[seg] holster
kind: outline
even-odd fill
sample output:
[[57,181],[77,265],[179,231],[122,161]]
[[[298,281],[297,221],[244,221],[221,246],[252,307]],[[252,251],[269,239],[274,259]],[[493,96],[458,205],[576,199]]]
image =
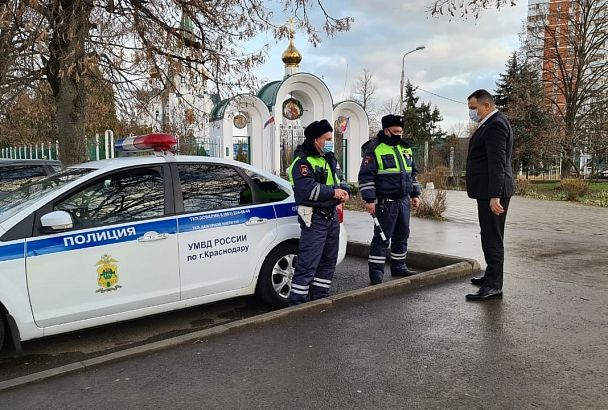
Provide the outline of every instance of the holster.
[[313,207],[301,205],[298,205],[297,213],[302,219],[303,220],[306,227],[310,227],[312,223]]

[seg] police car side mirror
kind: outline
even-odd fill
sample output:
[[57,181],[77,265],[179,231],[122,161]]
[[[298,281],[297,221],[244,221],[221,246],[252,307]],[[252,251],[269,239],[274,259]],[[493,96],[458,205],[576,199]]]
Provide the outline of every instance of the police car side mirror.
[[65,211],[54,211],[44,215],[40,219],[42,228],[44,232],[51,232],[64,230],[73,228],[73,223],[71,215]]

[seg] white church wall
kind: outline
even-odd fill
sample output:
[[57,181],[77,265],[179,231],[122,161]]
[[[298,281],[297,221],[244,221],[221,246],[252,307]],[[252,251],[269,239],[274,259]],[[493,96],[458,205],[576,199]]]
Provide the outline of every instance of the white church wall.
[[[224,112],[223,119],[214,121],[214,135],[221,137],[221,144],[223,148],[221,152],[223,158],[233,159],[234,155],[234,151],[235,137],[241,136],[245,136],[249,137],[249,145],[250,163],[255,166],[268,170],[272,170],[272,145],[273,141],[270,139],[271,133],[264,130],[264,124],[270,116],[270,114],[265,104],[258,97],[246,95],[247,96],[237,96],[229,103]],[[247,123],[245,127],[240,129],[236,127],[233,122],[234,117],[240,113],[244,115],[247,119]]]
[[333,114],[335,119],[342,117],[349,118],[347,127],[343,137],[348,140],[347,149],[347,166],[345,170],[346,177],[348,182],[357,182],[361,158],[361,145],[368,140],[369,126],[368,116],[360,105],[351,101],[346,101],[338,104],[335,109]]
[[[315,120],[319,120],[324,118],[331,121],[333,112],[333,100],[330,92],[326,85],[318,77],[304,73],[298,73],[287,78],[282,84],[277,93],[275,105],[275,111],[281,111],[283,102],[293,92],[295,97],[301,100],[304,107],[304,112],[301,119],[301,123],[304,127]],[[279,112],[280,117],[274,118],[282,118],[282,112]]]

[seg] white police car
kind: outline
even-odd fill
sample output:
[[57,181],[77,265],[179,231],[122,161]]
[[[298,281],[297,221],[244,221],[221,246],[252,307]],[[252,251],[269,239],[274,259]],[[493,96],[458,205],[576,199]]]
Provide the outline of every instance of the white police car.
[[[284,306],[289,293],[298,247],[299,229],[292,190],[288,182],[271,174],[240,162],[204,157],[158,155],[119,158],[86,163],[68,168],[56,174],[14,191],[0,201],[0,342],[12,339],[18,349],[21,341],[253,293],[274,306]],[[150,147],[166,150],[175,140],[167,134],[152,134],[122,141],[123,148]],[[346,250],[346,233],[341,226],[339,261],[343,260]]]

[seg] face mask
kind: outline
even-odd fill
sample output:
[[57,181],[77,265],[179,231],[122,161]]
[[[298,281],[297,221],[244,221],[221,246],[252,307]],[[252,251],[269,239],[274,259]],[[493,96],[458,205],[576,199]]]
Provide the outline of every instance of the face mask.
[[478,123],[480,120],[479,116],[477,112],[477,109],[469,109],[469,116],[472,121]]
[[322,149],[322,150],[324,153],[328,153],[333,152],[334,148],[334,142],[332,141],[326,141],[324,146]]
[[389,133],[391,137],[400,138],[402,137],[402,134],[398,134],[392,133],[390,130]]

